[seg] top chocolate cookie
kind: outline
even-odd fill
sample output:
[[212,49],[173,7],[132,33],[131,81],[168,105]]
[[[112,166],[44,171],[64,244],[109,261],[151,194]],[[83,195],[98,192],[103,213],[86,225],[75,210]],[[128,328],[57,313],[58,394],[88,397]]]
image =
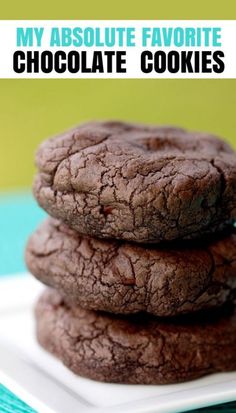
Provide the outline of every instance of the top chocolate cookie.
[[236,218],[236,155],[229,145],[213,135],[195,132],[188,132],[179,128],[138,125],[118,122],[90,122],[49,140],[41,144],[36,155],[36,163],[39,171],[34,183],[34,194],[40,205],[52,216],[60,219],[81,233],[102,238],[114,238],[140,242],[160,242],[181,238],[190,239],[221,230]]

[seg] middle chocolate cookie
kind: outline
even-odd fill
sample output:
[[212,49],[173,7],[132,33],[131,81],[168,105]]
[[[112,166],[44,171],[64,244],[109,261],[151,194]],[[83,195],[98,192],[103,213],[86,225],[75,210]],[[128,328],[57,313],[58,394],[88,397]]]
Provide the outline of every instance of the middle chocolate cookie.
[[144,311],[159,316],[171,316],[221,305],[227,301],[233,299],[236,286],[236,232],[232,227],[232,233],[215,240],[188,247],[169,246],[168,250],[163,247],[151,245],[143,246],[125,242],[100,240],[82,236],[56,220],[49,217],[30,238],[26,250],[26,261],[29,269],[35,277],[47,285],[55,288],[69,300],[87,309],[107,311],[107,312],[128,314]]

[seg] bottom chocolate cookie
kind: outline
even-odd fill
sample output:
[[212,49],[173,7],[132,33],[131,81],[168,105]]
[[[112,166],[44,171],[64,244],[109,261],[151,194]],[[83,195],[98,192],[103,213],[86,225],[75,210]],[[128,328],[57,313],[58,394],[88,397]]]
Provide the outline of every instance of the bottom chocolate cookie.
[[40,344],[47,350],[62,360],[64,364],[76,374],[92,379],[106,382],[144,384],[158,384],[175,383],[194,379],[210,373],[236,370],[236,310],[232,308],[223,309],[219,311],[180,317],[164,321],[149,315],[140,314],[129,316],[120,316],[84,310],[78,306],[70,306],[66,304],[58,293],[52,290],[46,290],[40,299],[36,307],[37,337]]

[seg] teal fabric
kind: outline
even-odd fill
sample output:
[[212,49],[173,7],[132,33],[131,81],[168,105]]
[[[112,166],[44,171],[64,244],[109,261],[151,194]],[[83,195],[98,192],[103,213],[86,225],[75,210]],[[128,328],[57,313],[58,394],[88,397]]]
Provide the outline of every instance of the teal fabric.
[[4,386],[0,383],[0,413],[36,413],[36,411],[30,407],[25,403],[21,400]]
[[46,215],[37,205],[30,193],[18,193],[14,194],[0,194],[0,275],[11,274],[24,271],[26,269],[24,261],[24,250],[25,244],[30,233],[36,228],[38,224]]
[[[29,235],[45,217],[46,215],[37,205],[30,193],[18,193],[13,194],[4,194],[0,195],[0,275],[10,274],[25,271],[24,256],[24,248]],[[8,413],[19,412],[30,413],[34,411],[28,407],[1,385],[0,390],[0,413]],[[191,413],[236,413],[236,402],[232,403],[210,408],[197,410]]]
[[230,403],[214,406],[208,408],[200,409],[195,410],[190,413],[236,413],[236,402],[231,402],[233,403]]

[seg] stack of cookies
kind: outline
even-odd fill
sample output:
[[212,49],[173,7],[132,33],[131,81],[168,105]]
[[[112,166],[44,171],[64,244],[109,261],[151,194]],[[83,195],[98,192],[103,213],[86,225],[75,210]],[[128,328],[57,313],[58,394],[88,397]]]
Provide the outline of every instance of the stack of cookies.
[[235,308],[236,274],[236,233],[233,225],[236,218],[236,155],[227,143],[209,134],[191,133],[179,128],[147,126],[115,122],[94,122],[83,125],[43,143],[37,152],[36,161],[39,170],[34,183],[34,195],[38,202],[51,216],[31,237],[26,248],[26,261],[31,273],[49,287],[37,303],[36,310],[37,337],[40,344],[60,359],[75,373],[92,379],[109,382],[149,384],[173,383],[196,378],[209,373],[236,369],[236,312]]

